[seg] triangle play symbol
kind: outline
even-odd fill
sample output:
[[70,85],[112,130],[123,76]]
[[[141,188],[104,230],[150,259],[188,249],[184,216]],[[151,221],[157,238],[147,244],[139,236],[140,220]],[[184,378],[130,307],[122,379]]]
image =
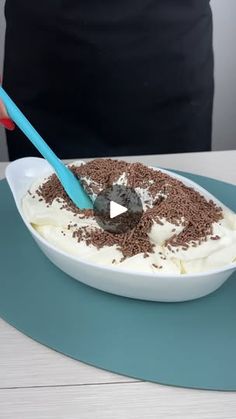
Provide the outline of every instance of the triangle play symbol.
[[128,209],[126,207],[119,204],[114,201],[110,201],[110,218],[114,218],[128,211]]

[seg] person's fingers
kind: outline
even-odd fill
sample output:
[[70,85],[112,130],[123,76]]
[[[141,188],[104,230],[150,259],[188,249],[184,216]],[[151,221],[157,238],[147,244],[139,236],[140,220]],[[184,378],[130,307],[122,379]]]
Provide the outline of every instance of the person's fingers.
[[1,125],[5,128],[9,130],[14,130],[15,126],[14,122],[10,119],[8,115],[5,107],[2,101],[0,99],[0,125]]
[[6,118],[8,117],[7,112],[4,105],[2,101],[0,99],[0,118]]
[[[1,125],[5,128],[9,130],[13,130],[15,129],[15,125],[13,121],[10,119],[8,115],[5,107],[3,102],[0,99],[0,125]],[[0,85],[2,81],[1,75],[0,78]]]

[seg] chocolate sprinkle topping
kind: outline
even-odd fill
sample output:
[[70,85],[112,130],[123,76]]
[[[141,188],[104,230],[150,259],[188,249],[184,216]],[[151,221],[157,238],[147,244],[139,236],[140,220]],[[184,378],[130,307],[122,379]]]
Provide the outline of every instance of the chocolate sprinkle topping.
[[[213,236],[213,223],[217,222],[223,218],[223,211],[212,200],[208,200],[192,188],[185,185],[180,181],[160,171],[148,167],[140,163],[128,163],[123,161],[108,159],[96,159],[79,166],[72,165],[68,166],[81,182],[89,194],[98,194],[101,190],[114,184],[122,177],[129,187],[146,189],[150,197],[150,201],[145,199],[146,208],[137,226],[127,233],[115,234],[104,231],[99,228],[91,229],[74,225],[68,226],[68,230],[72,230],[72,235],[78,242],[84,240],[89,245],[94,245],[99,249],[105,246],[116,246],[122,253],[124,258],[130,257],[139,253],[144,253],[146,258],[153,250],[154,246],[148,235],[154,222],[162,226],[167,221],[176,226],[182,226],[182,231],[178,234],[175,227],[171,230],[173,235],[164,243],[168,250],[174,252],[177,247],[186,250],[191,246],[196,247],[209,238],[213,240],[219,240],[220,236]],[[44,200],[48,207],[52,205],[54,200],[61,204],[61,208],[72,212],[74,216],[79,215],[83,218],[94,217],[93,210],[81,210],[75,206],[66,193],[56,175],[53,174],[35,190],[39,200]]]

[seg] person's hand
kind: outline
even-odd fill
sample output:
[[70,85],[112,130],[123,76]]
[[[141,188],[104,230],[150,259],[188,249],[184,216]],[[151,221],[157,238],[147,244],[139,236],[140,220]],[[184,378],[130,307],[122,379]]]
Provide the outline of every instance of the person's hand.
[[[5,128],[9,130],[14,130],[15,126],[14,122],[10,119],[8,115],[5,107],[2,101],[0,99],[0,125],[1,125]],[[1,76],[0,78],[0,83],[1,81]]]
[[2,101],[0,99],[0,125],[1,125],[5,128],[9,130],[14,130],[15,126],[14,122],[10,119],[8,115],[5,107]]

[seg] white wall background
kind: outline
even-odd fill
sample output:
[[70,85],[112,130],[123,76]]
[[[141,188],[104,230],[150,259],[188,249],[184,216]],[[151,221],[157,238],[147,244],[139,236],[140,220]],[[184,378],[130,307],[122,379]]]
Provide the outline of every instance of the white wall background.
[[214,39],[215,61],[215,95],[213,119],[213,150],[236,149],[236,34],[235,30],[236,12],[236,0],[211,0],[214,23]]
[[[215,97],[213,119],[213,150],[236,149],[236,39],[235,32],[236,10],[236,0],[211,0],[214,23],[214,39],[215,61]],[[2,67],[4,44],[5,21],[4,18],[4,6],[5,0],[0,0],[0,75],[2,72]],[[7,152],[3,130],[0,130],[0,161],[7,160]]]

